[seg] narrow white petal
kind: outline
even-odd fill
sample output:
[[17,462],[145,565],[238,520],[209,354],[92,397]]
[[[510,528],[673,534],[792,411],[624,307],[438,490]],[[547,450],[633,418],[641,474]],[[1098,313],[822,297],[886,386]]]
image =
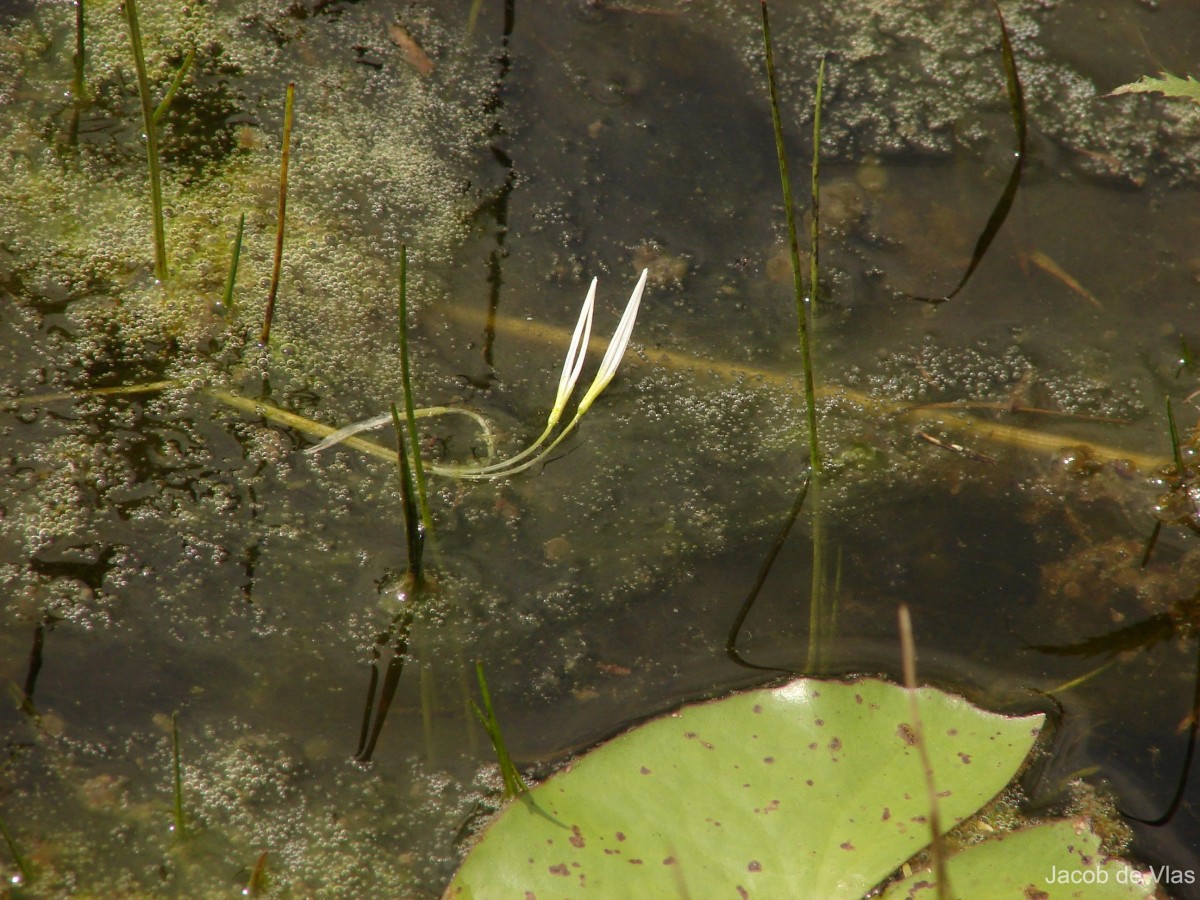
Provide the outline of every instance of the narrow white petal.
[[648,269],[644,269],[633,291],[603,358],[596,376],[580,405],[581,410],[585,410],[605,388],[614,376],[630,341],[641,301],[648,278]]
[[590,338],[598,279],[593,278],[577,323],[565,360],[555,404],[555,408],[561,412],[574,388],[583,365]]

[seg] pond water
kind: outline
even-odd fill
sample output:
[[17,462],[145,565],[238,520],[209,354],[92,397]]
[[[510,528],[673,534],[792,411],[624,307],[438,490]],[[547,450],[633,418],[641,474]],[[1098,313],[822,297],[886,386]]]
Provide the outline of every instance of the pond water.
[[[1193,71],[1200,54],[1200,7],[1173,2],[1002,2],[1025,89],[1030,127],[1025,177],[1005,225],[963,292],[938,307],[905,298],[948,291],[960,278],[1010,169],[1014,145],[994,15],[984,3],[783,3],[773,16],[785,127],[800,212],[805,210],[816,63],[828,52],[822,140],[825,240],[814,349],[828,476],[787,537],[737,635],[738,666],[725,644],[807,471],[807,444],[782,203],[764,79],[757,3],[671,0],[483,4],[471,35],[468,2],[388,2],[143,3],[142,28],[156,98],[191,46],[197,61],[160,124],[170,279],[155,283],[140,112],[124,17],[114,1],[87,5],[84,95],[73,96],[74,4],[1,2],[0,348],[4,359],[0,421],[0,667],[14,699],[0,715],[5,744],[0,816],[39,874],[35,894],[219,894],[244,887],[265,851],[266,896],[437,896],[475,820],[498,801],[491,748],[469,709],[475,660],[482,661],[511,752],[535,773],[632,722],[680,703],[796,671],[898,674],[897,604],[912,607],[922,676],[996,709],[1055,712],[1054,750],[1028,789],[1046,805],[1080,772],[1139,820],[1163,816],[1186,769],[1196,670],[1197,535],[1168,523],[1142,566],[1172,453],[1163,398],[1170,396],[1186,444],[1195,420],[1200,120],[1194,104],[1101,94],[1144,73]],[[541,432],[582,297],[598,275],[597,334],[608,337],[643,265],[653,272],[629,353],[615,382],[545,464],[498,483],[431,479],[430,593],[416,605],[405,647],[404,528],[394,463],[347,446],[308,456],[317,428],[238,406],[231,393],[335,427],[382,411],[401,394],[395,304],[399,246],[409,247],[410,338],[418,404],[466,406],[487,416],[509,456]],[[1133,856],[1181,870],[1200,867],[1200,792],[1188,785],[1167,823],[1134,826]],[[269,350],[257,345],[274,252],[284,89],[297,86],[282,282]],[[469,462],[484,444],[455,418],[421,420],[429,458]],[[189,839],[173,836],[171,715],[177,713]],[[389,673],[401,672],[369,760],[359,750]],[[220,300],[240,214],[246,231],[232,306]],[[809,634],[814,583],[827,603],[816,651]],[[1047,652],[1116,633],[1085,653]]]

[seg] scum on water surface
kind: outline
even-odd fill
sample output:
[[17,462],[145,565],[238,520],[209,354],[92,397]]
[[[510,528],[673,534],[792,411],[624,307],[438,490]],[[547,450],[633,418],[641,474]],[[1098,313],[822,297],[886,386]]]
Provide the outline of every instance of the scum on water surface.
[[[507,42],[498,10],[485,10],[472,40],[454,3],[409,4],[400,24],[434,64],[428,75],[407,62],[390,31],[394,3],[145,3],[141,15],[155,90],[193,46],[197,63],[162,126],[171,279],[154,284],[136,92],[118,3],[88,3],[87,97],[75,126],[69,97],[74,9],[69,3],[17,4],[0,40],[0,273],[4,411],[0,439],[0,663],[37,712],[2,715],[10,761],[0,786],[4,818],[54,890],[205,893],[244,883],[265,848],[274,892],[359,896],[384,884],[434,894],[452,866],[459,833],[493,786],[475,771],[487,754],[461,702],[466,660],[482,658],[517,756],[547,757],[688,695],[745,682],[719,654],[726,629],[794,490],[801,463],[792,312],[779,279],[780,216],[754,11],[726,2],[657,4],[666,15],[569,2],[516,10]],[[1137,27],[1186,59],[1180,10],[1130,12],[1110,3],[1103,23],[1044,1],[1003,4],[1029,97],[1034,136],[1029,183],[972,292],[936,314],[894,301],[894,292],[954,278],[1012,152],[993,23],[986,8],[856,1],[777,13],[779,63],[795,141],[802,141],[818,52],[830,49],[824,127],[830,238],[817,352],[833,477],[823,499],[843,557],[840,665],[887,669],[895,595],[919,593],[918,639],[937,673],[975,681],[995,700],[1014,684],[1065,682],[1078,667],[1017,654],[1024,624],[1078,635],[1162,610],[1198,568],[1188,542],[1164,537],[1165,567],[1138,581],[1134,566],[1156,488],[1124,467],[1072,452],[1050,461],[964,437],[948,413],[920,424],[861,402],[990,404],[999,421],[1165,457],[1158,397],[1192,389],[1175,371],[1194,296],[1191,252],[1172,235],[1196,232],[1197,113],[1161,106],[1149,128],[1135,97],[1097,103],[1095,95],[1138,74],[1133,41],[1096,43],[1089,58],[1063,35]],[[537,472],[493,486],[435,483],[433,559],[440,589],[415,623],[411,659],[373,766],[350,763],[373,654],[401,605],[402,537],[390,466],[342,448],[309,459],[306,435],[215,400],[226,390],[335,426],[378,412],[399,395],[394,259],[408,245],[418,401],[470,405],[495,423],[505,449],[523,446],[544,422],[568,329],[590,277],[602,276],[596,327],[608,332],[642,265],[653,277],[627,364],[564,453]],[[793,667],[804,643],[806,559],[785,553],[762,610],[748,621],[747,652]],[[272,260],[284,84],[298,91],[280,305],[269,352],[254,346]],[[199,836],[183,846],[170,842],[169,713],[179,709],[187,811]],[[1170,735],[1178,682],[1141,683],[1126,712],[1139,734]],[[476,435],[441,422],[422,434],[429,456],[463,462],[479,449]],[[236,220],[247,215],[234,309],[219,306]],[[1075,274],[1104,306],[1096,309],[1037,267],[1035,251]],[[1002,676],[973,676],[949,650],[1006,662]],[[103,395],[93,389],[165,380],[175,386],[151,394]],[[1047,421],[994,410],[1015,404],[1076,415]],[[1164,298],[1149,325],[1144,297]]]

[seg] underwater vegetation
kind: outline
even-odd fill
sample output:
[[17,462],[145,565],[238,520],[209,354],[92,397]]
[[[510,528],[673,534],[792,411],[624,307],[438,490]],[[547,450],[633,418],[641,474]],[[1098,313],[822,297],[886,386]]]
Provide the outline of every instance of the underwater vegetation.
[[[759,8],[732,2],[488,4],[349,2],[11,3],[0,16],[0,353],[0,659],[13,699],[1,718],[0,859],[33,894],[436,896],[501,800],[632,721],[797,671],[897,674],[894,606],[913,604],[922,677],[1008,714],[1049,713],[1054,725],[1010,802],[1013,815],[1085,815],[1113,830],[1103,847],[1181,869],[1197,834],[1186,770],[1196,648],[1193,387],[1191,196],[1200,171],[1196,104],[1103,94],[1149,68],[1184,70],[1165,36],[1189,34],[1185,10],[1106,7],[1105,21],[1043,0],[1001,2],[1009,54],[988,4],[856,1],[771,7],[779,113],[773,141]],[[1098,40],[1114,22],[1131,22],[1165,43],[1162,64],[1129,58],[1136,42]],[[816,203],[780,203],[779,148],[801,169]],[[340,430],[382,414],[397,440]],[[1011,71],[1019,71],[1026,116],[1014,118]],[[1168,394],[1178,423],[1174,448],[1163,415]],[[810,330],[806,378],[796,320]],[[1157,103],[1152,124],[1133,104]]]

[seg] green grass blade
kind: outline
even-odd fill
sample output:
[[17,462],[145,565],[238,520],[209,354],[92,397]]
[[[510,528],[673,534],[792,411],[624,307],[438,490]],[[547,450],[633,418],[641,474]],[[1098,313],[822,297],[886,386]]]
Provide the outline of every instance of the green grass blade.
[[507,799],[529,791],[509,755],[501,730],[493,708],[481,661],[476,663],[476,673],[483,705],[482,709],[472,701],[471,705],[492,743],[498,762],[504,787],[504,794]]
[[161,282],[167,278],[167,260],[159,159],[155,114],[151,103],[149,86],[143,51],[143,45],[138,20],[136,0],[126,0],[125,9],[130,35],[146,138],[148,167],[149,171],[156,278]]

